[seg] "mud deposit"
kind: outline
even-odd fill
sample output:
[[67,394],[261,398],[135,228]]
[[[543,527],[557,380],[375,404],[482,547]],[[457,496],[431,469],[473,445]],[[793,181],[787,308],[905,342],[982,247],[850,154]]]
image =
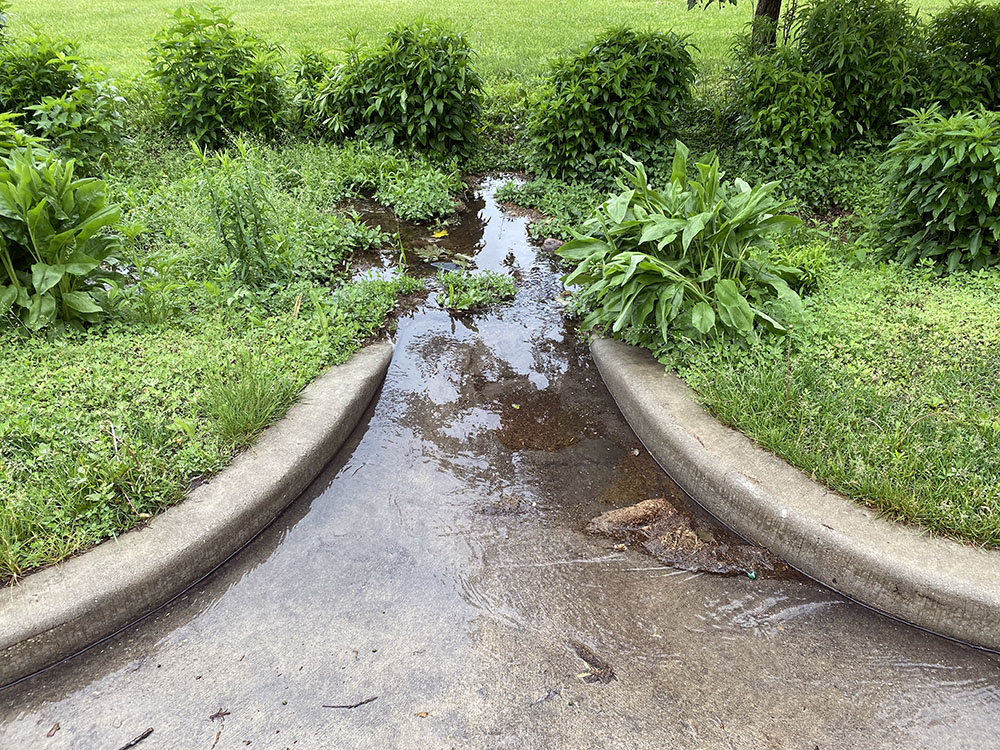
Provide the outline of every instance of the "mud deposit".
[[[152,728],[137,750],[215,749],[590,750],[597,748],[808,748],[994,748],[1000,727],[1000,681],[997,658],[894,623],[801,578],[740,575],[709,575],[680,568],[706,566],[740,544],[688,502],[644,450],[614,407],[587,353],[565,321],[563,291],[551,257],[528,242],[524,218],[504,215],[491,196],[498,183],[486,183],[444,238],[420,227],[401,227],[413,271],[430,278],[460,253],[472,267],[512,273],[521,285],[513,304],[469,316],[450,316],[429,298],[399,320],[394,358],[381,394],[340,454],[294,505],[240,554],[168,607],[89,651],[0,694],[0,749],[115,750]],[[585,531],[594,517],[654,499],[659,511],[619,514],[615,539]],[[399,249],[369,256],[363,273],[392,273]],[[668,567],[642,548],[656,538],[673,554]]]

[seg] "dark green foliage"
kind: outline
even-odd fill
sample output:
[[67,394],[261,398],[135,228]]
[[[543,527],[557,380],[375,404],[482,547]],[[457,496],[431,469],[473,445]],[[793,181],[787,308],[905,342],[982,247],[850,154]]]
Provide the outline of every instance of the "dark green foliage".
[[234,27],[230,17],[211,7],[208,15],[202,15],[192,7],[178,9],[174,14],[175,22],[156,36],[154,48],[150,52],[153,77],[159,82],[168,125],[204,145],[215,148],[227,141],[227,131],[272,135],[284,124],[286,113],[286,89],[279,73],[280,49]]
[[953,271],[960,267],[979,269],[1000,264],[1000,207],[997,202],[1000,189],[1000,113],[982,110],[961,113],[948,117],[933,108],[921,111],[904,121],[905,129],[890,144],[885,169],[885,182],[892,192],[890,207],[883,220],[887,252],[906,265],[928,258],[939,268]]
[[832,86],[832,96],[842,114],[839,119],[839,137],[845,141],[859,137],[877,138],[887,133],[904,110],[916,101],[920,88],[923,36],[920,24],[904,0],[811,0],[803,7],[797,41],[808,70],[826,76]]
[[527,94],[532,82],[506,78],[491,80],[484,92],[480,143],[479,148],[472,159],[466,161],[465,167],[470,173],[505,171],[527,171],[530,147],[527,128],[528,115]]
[[932,18],[928,31],[927,76],[930,88],[929,95],[953,111],[963,110],[980,103],[988,109],[1000,109],[1000,2],[985,3],[974,0],[965,0],[953,4]]
[[114,85],[104,80],[98,72],[91,72],[79,57],[74,43],[39,35],[23,41],[10,43],[0,48],[0,110],[19,115],[19,123],[26,133],[46,139],[60,155],[78,160],[89,168],[94,168],[100,159],[113,151],[120,144],[123,125],[120,108],[123,101]]
[[789,48],[782,48],[770,54],[753,56],[741,66],[738,84],[741,102],[741,121],[738,132],[746,139],[747,146],[761,158],[789,158],[798,164],[821,161],[830,154],[834,144],[834,134],[837,123],[832,86],[826,75],[803,70],[801,57]]
[[60,97],[81,84],[82,78],[76,44],[66,40],[56,39],[43,35],[38,35],[25,40],[11,42],[0,49],[0,111],[23,113],[31,106],[39,103],[46,97]]
[[622,192],[603,203],[585,225],[587,233],[560,247],[557,254],[576,265],[564,282],[580,285],[579,300],[589,312],[581,325],[585,331],[599,326],[628,341],[662,352],[676,344],[675,335],[695,338],[717,333],[755,342],[761,326],[772,331],[784,331],[783,314],[800,309],[800,300],[783,278],[796,270],[777,266],[768,257],[774,237],[800,224],[798,219],[778,213],[788,204],[774,197],[775,182],[753,188],[741,180],[724,184],[717,157],[697,163],[697,178],[688,178],[687,149],[678,141],[670,184],[662,191],[650,187],[642,164],[629,160],[636,169],[621,182]]
[[645,160],[655,145],[667,142],[674,131],[676,115],[690,100],[695,68],[687,42],[673,33],[643,32],[622,28],[605,33],[592,44],[575,53],[551,61],[547,83],[540,87],[532,98],[530,128],[537,166],[545,174],[565,178],[588,177],[599,168],[607,170],[623,150]]
[[121,144],[124,125],[121,108],[125,101],[111,82],[95,77],[85,79],[76,87],[60,96],[46,96],[39,103],[28,108],[31,113],[30,128],[35,134],[48,140],[62,156],[75,159],[93,169],[106,155],[114,152]]
[[104,182],[92,178],[76,179],[73,163],[42,152],[37,154],[29,147],[14,150],[0,164],[0,317],[8,322],[17,321],[31,330],[43,329],[57,319],[78,325],[100,319],[105,311],[105,289],[102,283],[109,274],[103,265],[120,247],[120,240],[107,231],[121,216],[118,207],[106,203]]
[[336,68],[319,93],[309,113],[312,127],[328,132],[335,137],[360,137],[392,146],[410,147],[439,154],[471,155],[477,142],[481,103],[481,79],[471,65],[473,52],[463,35],[436,23],[423,22],[395,27],[380,45],[372,47],[353,45],[345,62]]
[[308,112],[322,87],[333,72],[333,63],[331,59],[321,52],[311,49],[301,50],[291,68],[293,91],[293,105],[297,122],[301,126],[309,130],[313,129],[315,122],[308,118]]

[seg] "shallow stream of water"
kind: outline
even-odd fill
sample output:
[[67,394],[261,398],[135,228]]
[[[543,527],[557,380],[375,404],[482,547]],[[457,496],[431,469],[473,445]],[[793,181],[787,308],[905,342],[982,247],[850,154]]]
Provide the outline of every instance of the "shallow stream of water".
[[[407,243],[472,255],[474,267],[513,272],[522,285],[512,306],[458,318],[428,302],[400,321],[393,360],[382,392],[337,458],[282,517],[219,571],[156,614],[85,653],[0,693],[0,748],[118,748],[153,727],[136,748],[664,748],[996,748],[1000,721],[1000,659],[896,623],[797,576],[716,576],[666,568],[639,550],[584,531],[591,518],[610,509],[657,497],[669,498],[713,537],[726,534],[690,504],[646,453],[620,416],[586,351],[566,326],[556,265],[527,240],[525,219],[504,215],[491,196],[498,183],[488,182],[446,238],[409,233]],[[377,273],[384,261],[374,256],[367,264]]]

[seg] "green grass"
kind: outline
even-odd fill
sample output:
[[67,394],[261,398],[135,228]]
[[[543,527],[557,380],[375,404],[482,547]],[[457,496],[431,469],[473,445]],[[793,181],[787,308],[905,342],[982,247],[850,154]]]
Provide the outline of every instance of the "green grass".
[[[364,147],[302,149],[302,144],[260,149],[254,168],[264,171],[275,229],[282,237],[268,281],[251,287],[231,275],[232,266],[215,235],[211,214],[198,184],[200,165],[189,148],[168,149],[155,155],[151,143],[142,142],[109,177],[111,197],[124,203],[126,221],[141,221],[147,229],[125,252],[135,279],[115,297],[112,317],[80,334],[26,336],[18,329],[0,327],[0,549],[0,582],[59,560],[128,529],[182,498],[191,480],[216,471],[286,410],[300,389],[331,364],[342,362],[384,327],[400,296],[423,288],[423,282],[407,277],[346,283],[344,272],[352,253],[381,243],[384,235],[337,214],[336,205],[363,190],[375,190],[400,169],[443,192],[449,174],[423,161],[383,152],[378,160]],[[375,168],[387,162],[396,165],[392,171]]]
[[[524,0],[485,4],[476,0],[451,0],[442,3],[425,0],[316,0],[306,3],[242,0],[223,4],[238,23],[292,52],[306,46],[327,50],[340,50],[347,28],[360,29],[363,39],[374,39],[394,23],[424,17],[445,19],[469,35],[479,54],[480,72],[491,77],[504,72],[520,74],[540,71],[549,56],[586,41],[608,26],[623,24],[689,34],[703,63],[711,65],[721,60],[730,44],[732,34],[747,24],[754,4],[744,0],[737,6],[688,11],[686,0],[555,0],[549,3]],[[170,12],[183,3],[179,0],[140,0],[126,4],[104,0],[87,4],[85,9],[70,0],[12,0],[12,33],[22,34],[35,24],[49,33],[67,36],[82,42],[82,52],[116,76],[135,75],[146,69],[146,54],[154,34],[168,24]],[[946,0],[919,0],[913,6],[929,11],[946,6]]]
[[784,341],[766,341],[748,352],[730,348],[710,348],[694,353],[679,371],[713,413],[822,482],[893,518],[985,546],[1000,546],[1000,326],[1000,272],[962,273],[943,279],[921,270],[910,271],[894,265],[854,268],[841,261],[827,264],[788,350]]

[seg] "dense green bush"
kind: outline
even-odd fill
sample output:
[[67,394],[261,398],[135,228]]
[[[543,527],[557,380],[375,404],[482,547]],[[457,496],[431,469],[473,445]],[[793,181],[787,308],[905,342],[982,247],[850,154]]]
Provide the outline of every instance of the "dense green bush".
[[114,85],[102,79],[99,72],[88,70],[86,65],[77,55],[76,44],[39,35],[0,47],[0,110],[19,115],[21,127],[29,134],[47,139],[53,148],[62,156],[75,159],[92,169],[103,156],[112,152],[121,140],[123,124],[120,108],[123,101]]
[[690,99],[695,67],[687,42],[673,33],[643,32],[622,28],[608,32],[580,51],[552,61],[546,83],[537,90],[531,101],[530,130],[538,168],[553,177],[587,177],[599,167],[607,168],[624,151],[644,159],[673,133],[677,113]]
[[106,296],[102,282],[109,273],[102,265],[120,246],[120,240],[107,230],[119,219],[120,209],[106,202],[104,182],[93,178],[76,179],[73,164],[29,148],[13,150],[0,164],[0,312],[8,320],[17,320],[31,330],[38,330],[58,319],[78,325],[99,319],[105,311],[102,301]]
[[368,47],[354,44],[344,63],[337,67],[317,96],[309,115],[313,127],[326,131],[336,137],[357,136],[391,146],[408,146],[440,154],[471,155],[478,138],[478,126],[481,110],[481,79],[471,65],[473,52],[464,36],[436,23],[424,22],[398,26],[389,32],[380,46]]
[[57,39],[44,35],[37,35],[24,40],[13,41],[0,48],[0,111],[23,113],[31,106],[37,104],[47,97],[60,97],[77,87],[82,81],[77,45],[67,40]]
[[905,129],[891,142],[885,166],[885,181],[892,192],[890,206],[883,220],[887,246],[896,259],[907,265],[922,259],[930,259],[937,267],[951,271],[963,266],[975,270],[1000,263],[1000,208],[997,203],[1000,190],[1000,113],[983,110],[960,113],[947,118],[936,107],[916,113],[904,121]]
[[697,177],[688,179],[687,149],[678,141],[670,185],[661,191],[650,187],[643,165],[628,159],[636,169],[621,186],[624,190],[603,203],[585,225],[587,232],[561,247],[556,253],[576,265],[564,282],[581,286],[578,299],[588,311],[581,327],[586,330],[601,326],[631,342],[659,351],[672,347],[674,333],[686,336],[725,334],[756,341],[761,324],[772,331],[782,331],[784,314],[800,307],[800,300],[783,277],[794,270],[776,266],[768,256],[774,237],[799,225],[799,220],[779,213],[788,203],[774,197],[775,183],[751,187],[740,179],[723,184],[717,157],[697,163]]
[[920,88],[920,62],[922,58],[923,32],[918,20],[904,0],[809,0],[801,12],[797,41],[808,70],[826,76],[832,86],[832,96],[842,114],[838,129],[841,139],[848,140],[861,135],[869,138],[884,135],[907,107],[914,105]]
[[300,51],[291,67],[293,93],[293,105],[297,124],[307,130],[313,130],[315,126],[315,121],[309,118],[309,112],[319,92],[327,80],[333,73],[334,64],[331,59],[321,52],[311,49],[305,49]]
[[933,17],[929,24],[928,37],[927,77],[930,83],[930,96],[955,112],[981,103],[989,109],[1000,109],[1000,1],[988,4],[975,0],[964,0],[953,4]]
[[786,47],[769,54],[753,56],[740,66],[740,77],[737,83],[741,101],[741,122],[738,130],[749,146],[760,158],[787,157],[799,164],[820,161],[829,155],[834,144],[834,131],[837,125],[833,89],[826,75],[803,70],[800,56]]
[[234,27],[228,16],[213,8],[208,15],[201,15],[194,7],[178,9],[174,14],[175,22],[156,36],[154,48],[150,52],[152,75],[160,85],[167,124],[206,146],[217,147],[227,140],[227,131],[271,135],[284,124],[287,107],[285,85],[279,73],[280,49]]
[[106,155],[113,153],[121,143],[124,125],[121,108],[125,101],[112,83],[96,78],[86,78],[75,88],[59,96],[46,96],[37,104],[27,107],[31,114],[29,126],[35,134],[48,140],[62,156],[75,159],[90,167],[94,166]]

